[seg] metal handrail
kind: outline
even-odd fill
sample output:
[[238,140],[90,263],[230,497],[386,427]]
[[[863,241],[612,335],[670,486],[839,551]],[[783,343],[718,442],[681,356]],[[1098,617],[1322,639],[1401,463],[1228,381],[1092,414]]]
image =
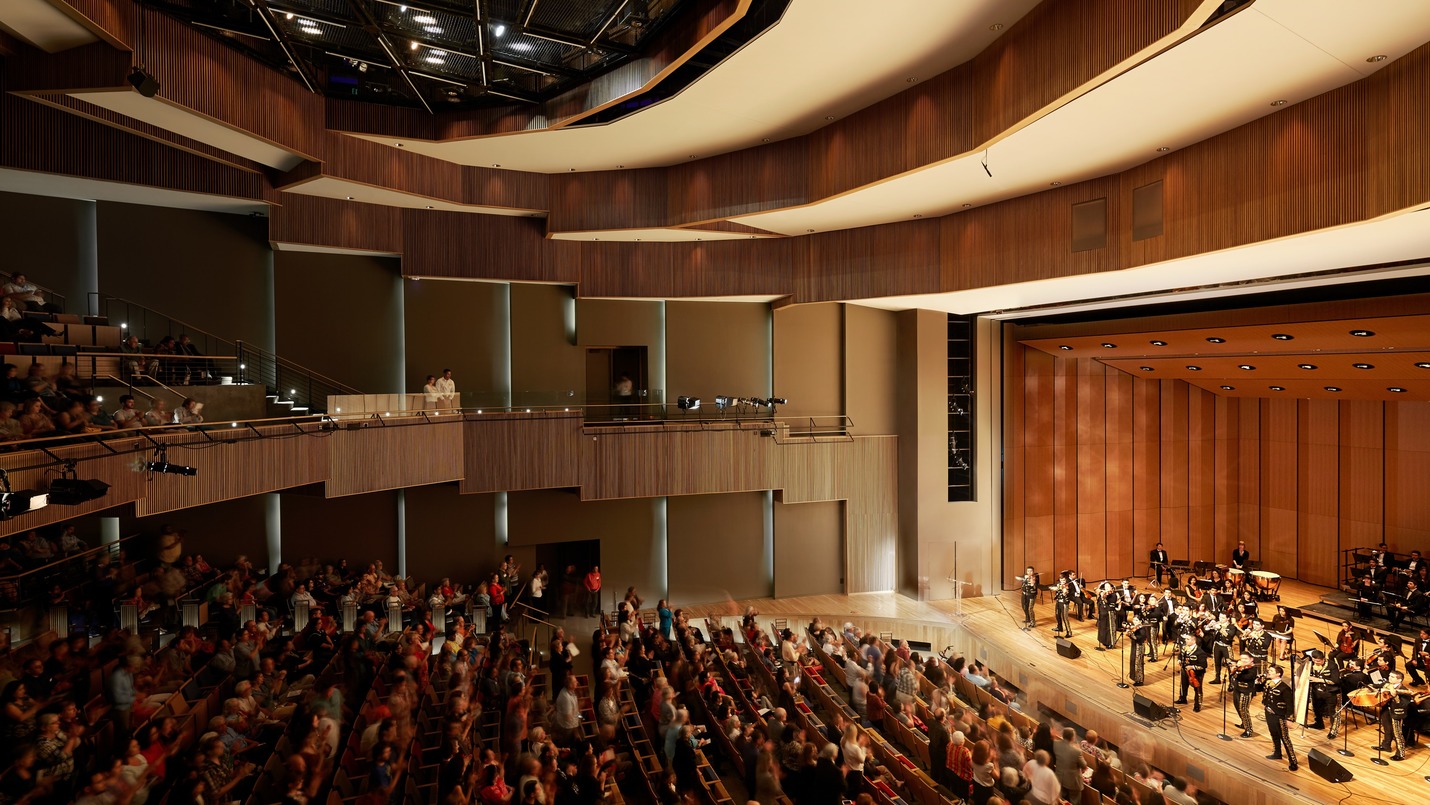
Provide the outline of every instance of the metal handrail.
[[235,342],[240,351],[249,351],[257,354],[262,357],[271,359],[275,364],[296,370],[321,380],[327,385],[333,386],[345,394],[365,394],[363,392],[331,378],[314,371],[241,340]]
[[51,575],[64,565],[89,558],[105,551],[114,553],[117,547],[137,537],[146,535],[142,532],[119,538],[114,542],[105,544],[68,556],[63,557],[39,567],[6,576],[0,576],[0,580],[18,583],[26,577],[42,574]]
[[[52,289],[34,282],[30,280],[31,283],[49,299],[63,309],[67,300],[66,296]],[[14,278],[14,272],[0,271],[0,279],[7,282]],[[28,278],[28,272],[18,272],[21,273],[26,273]]]

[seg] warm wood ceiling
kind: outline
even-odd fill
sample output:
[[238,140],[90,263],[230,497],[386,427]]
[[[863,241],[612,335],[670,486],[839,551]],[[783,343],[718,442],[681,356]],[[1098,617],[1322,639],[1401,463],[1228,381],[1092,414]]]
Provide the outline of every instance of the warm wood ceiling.
[[1430,400],[1430,314],[1238,325],[1114,332],[1115,323],[1110,323],[1108,332],[1023,340],[1024,345],[1061,358],[1094,359],[1110,367],[1144,379],[1178,379],[1223,396],[1252,397],[1283,396],[1332,399]]

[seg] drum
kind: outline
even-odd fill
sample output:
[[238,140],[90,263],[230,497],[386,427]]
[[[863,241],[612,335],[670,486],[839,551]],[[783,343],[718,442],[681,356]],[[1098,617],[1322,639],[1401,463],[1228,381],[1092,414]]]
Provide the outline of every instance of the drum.
[[1244,587],[1246,574],[1243,569],[1235,568],[1229,568],[1226,572],[1228,578],[1235,584],[1238,591]]
[[1256,596],[1259,600],[1266,601],[1278,599],[1279,587],[1281,579],[1278,574],[1267,571],[1251,571],[1251,577],[1256,589]]
[[1358,707],[1369,708],[1378,707],[1386,702],[1389,698],[1389,694],[1378,691],[1372,688],[1366,687],[1351,692],[1348,697],[1351,704]]

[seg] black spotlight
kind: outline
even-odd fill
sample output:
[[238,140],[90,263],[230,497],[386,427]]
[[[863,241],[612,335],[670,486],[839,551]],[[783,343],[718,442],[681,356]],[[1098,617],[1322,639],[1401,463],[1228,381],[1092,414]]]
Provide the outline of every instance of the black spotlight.
[[159,82],[141,67],[136,66],[131,71],[128,77],[129,82],[142,96],[151,98],[155,96],[160,87]]
[[104,496],[110,487],[108,483],[95,479],[83,479],[70,476],[53,479],[50,484],[48,494],[48,503],[60,505],[78,505]]
[[691,411],[699,409],[701,404],[701,399],[697,397],[679,396],[677,402],[677,409],[684,411]]
[[157,474],[173,474],[191,477],[197,475],[197,469],[191,466],[180,465],[170,463],[165,460],[149,462],[146,465],[146,471]]
[[739,400],[733,396],[725,395],[716,395],[715,400],[716,408],[722,411],[728,408],[734,407],[738,404]]
[[28,491],[20,492],[0,492],[0,520],[6,520],[45,507],[48,501],[47,494]]

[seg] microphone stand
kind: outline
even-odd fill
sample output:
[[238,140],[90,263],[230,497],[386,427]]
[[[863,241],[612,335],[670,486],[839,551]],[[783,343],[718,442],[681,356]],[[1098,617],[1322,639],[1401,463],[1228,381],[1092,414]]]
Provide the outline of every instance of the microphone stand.
[[[1337,750],[1337,753],[1344,757],[1355,757],[1354,753],[1348,749],[1348,732],[1344,729],[1346,725],[1343,722],[1342,727],[1343,747]],[[1342,715],[1347,708],[1352,705],[1350,701],[1346,701],[1333,716],[1333,719]]]
[[1380,718],[1380,710],[1378,707],[1377,712],[1377,734],[1376,757],[1371,759],[1372,763],[1379,766],[1389,766],[1388,762],[1381,757],[1381,748],[1383,745],[1383,723]]
[[1178,698],[1177,694],[1179,678],[1179,673],[1175,667],[1174,656],[1169,656],[1169,665],[1173,665],[1173,672],[1169,678],[1172,688],[1171,704],[1168,711],[1178,715],[1181,711],[1176,705]]
[[[1116,684],[1121,689],[1126,689],[1131,686],[1125,681],[1126,663],[1126,642],[1122,639],[1126,637],[1126,632],[1119,632],[1118,642],[1120,647],[1121,655],[1119,679]],[[1140,647],[1133,650],[1140,651]]]
[[1227,718],[1227,688],[1231,687],[1229,678],[1220,691],[1222,706],[1223,722],[1221,731],[1215,736],[1221,740],[1229,742],[1233,740],[1232,736],[1228,733],[1227,726],[1228,722]]

